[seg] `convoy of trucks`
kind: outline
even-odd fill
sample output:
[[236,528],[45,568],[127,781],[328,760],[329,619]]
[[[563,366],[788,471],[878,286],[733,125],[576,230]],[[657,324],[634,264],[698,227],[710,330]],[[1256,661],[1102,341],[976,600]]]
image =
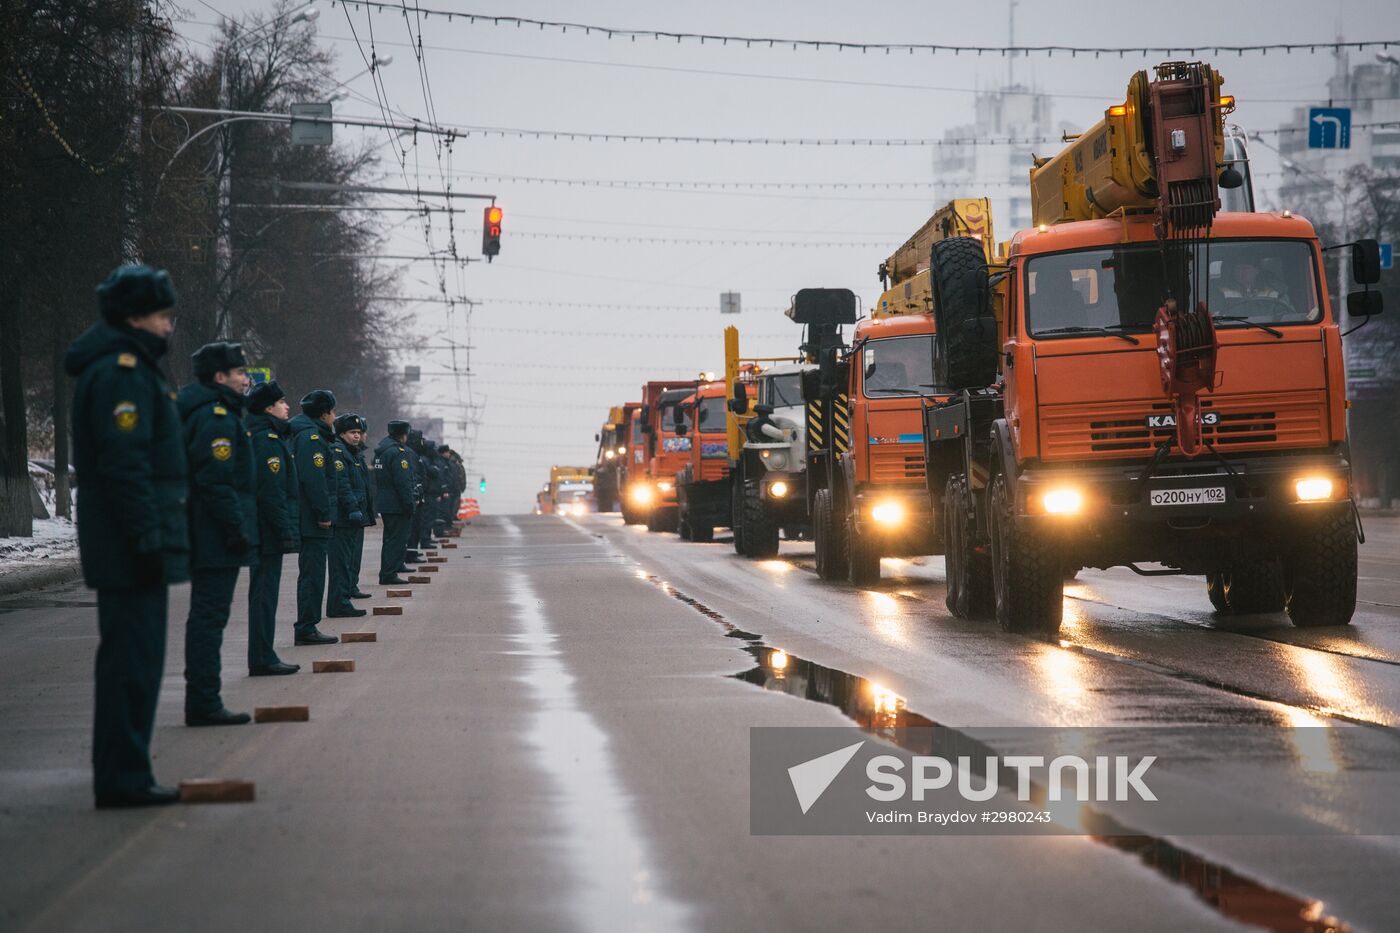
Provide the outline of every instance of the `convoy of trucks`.
[[1170,62],[1131,77],[1125,99],[1053,157],[1034,160],[1029,181],[1034,226],[998,243],[987,197],[957,198],[942,207],[878,267],[883,293],[864,319],[848,289],[798,290],[787,315],[805,331],[790,361],[741,358],[736,328],[726,329],[724,378],[645,384],[641,401],[615,407],[599,435],[598,508],[620,501],[624,521],[702,542],[729,526],[736,552],[751,558],[774,557],[781,539],[813,538],[818,576],[867,586],[880,577],[882,556],[944,555],[949,609],[958,617],[992,616],[1008,631],[1053,638],[1061,624],[1064,582],[1085,567],[1125,566],[1139,574],[1199,573],[1219,613],[1282,611],[1299,627],[1347,624],[1354,614],[1360,522],[1350,489],[1342,312],[1327,295],[1323,250],[1347,248],[1357,290],[1345,297],[1349,316],[1362,320],[1381,312],[1379,247],[1373,239],[1323,247],[1309,222],[1288,212],[1255,212],[1244,134],[1224,121],[1235,105],[1214,68],[1200,62]]

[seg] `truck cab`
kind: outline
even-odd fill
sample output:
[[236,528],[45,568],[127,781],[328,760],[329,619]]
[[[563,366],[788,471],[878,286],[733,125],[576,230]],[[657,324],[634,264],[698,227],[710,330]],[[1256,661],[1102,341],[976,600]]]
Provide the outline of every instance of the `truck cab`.
[[677,529],[682,539],[697,542],[712,542],[715,527],[728,527],[730,522],[730,491],[728,450],[726,424],[726,387],[724,381],[709,381],[699,385],[695,392],[675,407],[673,412],[677,434],[690,439],[689,459],[675,475],[677,503]]
[[638,507],[634,501],[637,497],[632,492],[633,485],[645,481],[646,459],[646,436],[643,431],[642,404],[637,402],[634,407],[629,403],[630,409],[622,439],[618,479],[620,510],[625,525],[644,524],[647,513]]
[[629,483],[628,494],[634,509],[643,515],[649,531],[676,531],[678,523],[675,484],[675,476],[688,462],[691,450],[691,438],[676,434],[674,408],[694,393],[700,381],[653,381],[644,385],[641,425],[645,441],[645,473]]
[[807,458],[806,435],[806,409],[802,393],[803,374],[817,371],[814,363],[780,363],[759,372],[752,380],[752,404],[744,407],[753,416],[740,419],[731,407],[731,417],[738,421],[735,433],[740,444],[731,457],[731,492],[735,551],[749,558],[771,558],[778,554],[780,533],[793,540],[812,536],[806,484]]
[[594,468],[595,494],[598,512],[610,512],[618,510],[624,483],[627,447],[627,432],[630,428],[631,412],[640,407],[640,403],[628,403],[610,408],[608,419],[595,437],[598,447]]
[[592,468],[579,466],[553,466],[551,470],[549,487],[552,506],[551,511],[556,514],[578,517],[594,512],[596,506],[594,496],[595,484]]

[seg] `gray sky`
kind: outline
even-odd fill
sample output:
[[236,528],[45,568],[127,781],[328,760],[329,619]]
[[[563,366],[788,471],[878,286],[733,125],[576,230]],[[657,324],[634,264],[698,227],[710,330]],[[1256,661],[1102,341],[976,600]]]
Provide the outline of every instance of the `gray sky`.
[[[449,273],[448,290],[483,303],[449,323],[442,305],[401,306],[406,330],[470,343],[470,378],[430,377],[419,385],[420,412],[459,421],[458,401],[481,406],[474,436],[451,425],[445,439],[471,454],[470,478],[487,477],[484,511],[526,511],[552,463],[589,463],[608,406],[638,397],[640,382],[722,367],[721,327],[736,322],[746,355],[793,353],[798,330],[778,311],[797,287],[850,286],[868,306],[878,295],[875,267],[935,207],[921,190],[783,190],[780,197],[607,189],[453,177],[453,190],[496,193],[505,212],[505,233],[498,261]],[[1003,59],[707,46],[567,34],[430,17],[423,30],[423,66],[438,122],[616,133],[784,137],[933,137],[972,119],[972,90],[1004,84],[1007,65]],[[836,148],[583,142],[472,136],[458,140],[441,166],[451,172],[588,179],[748,182],[929,181],[931,152],[923,148]],[[519,0],[491,5],[435,0],[429,8],[681,31],[849,40],[987,45],[1007,42],[1007,1],[967,2],[660,2]],[[1102,0],[1019,3],[1016,18],[1017,44],[1102,45],[1240,44],[1400,38],[1400,3],[1372,0],[1152,4]],[[316,32],[336,54],[342,81],[364,70],[372,26],[375,50],[394,59],[381,73],[390,108],[422,118],[429,112],[404,16],[320,3]],[[1316,101],[1335,65],[1329,54],[1221,56],[1215,62],[1240,104],[1233,120],[1250,129],[1274,128],[1300,104]],[[1016,77],[1054,96],[1054,118],[1087,127],[1123,95],[1131,71],[1158,63],[1156,57],[1020,59]],[[441,187],[440,158],[428,139],[409,140],[403,168],[382,131],[336,127],[337,140],[378,142],[386,183]],[[716,240],[798,240],[842,244],[809,247],[600,242],[511,236],[525,232]],[[176,28],[195,40],[207,39],[215,17],[269,9],[256,0],[183,0],[190,17]],[[371,79],[367,74],[348,82],[358,95],[336,105],[340,115],[379,116]],[[433,265],[416,262],[404,269],[402,293],[433,297],[439,290]],[[459,249],[470,256],[479,252],[480,201],[456,217]],[[423,252],[424,227],[414,219],[395,228],[385,253]],[[740,290],[746,310],[738,318],[718,315],[718,293]],[[436,351],[414,360],[428,373],[448,372],[452,354]],[[656,310],[578,308],[527,302],[642,305]],[[1277,171],[1272,153],[1255,146],[1256,172]],[[446,244],[446,218],[434,216],[433,245]],[[1259,184],[1266,201],[1278,178],[1265,174]]]

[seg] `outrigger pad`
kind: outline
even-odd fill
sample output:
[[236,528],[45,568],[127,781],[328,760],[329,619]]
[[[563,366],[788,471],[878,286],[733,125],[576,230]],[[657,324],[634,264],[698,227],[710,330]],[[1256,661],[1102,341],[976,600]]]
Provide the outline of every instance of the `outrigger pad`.
[[803,288],[794,295],[789,315],[795,322],[801,324],[834,325],[854,324],[857,318],[858,304],[854,294],[850,289]]

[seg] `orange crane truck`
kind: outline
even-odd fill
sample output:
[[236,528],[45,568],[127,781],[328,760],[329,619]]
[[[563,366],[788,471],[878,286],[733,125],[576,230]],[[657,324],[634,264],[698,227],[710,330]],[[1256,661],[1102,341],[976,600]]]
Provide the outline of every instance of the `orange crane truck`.
[[[936,322],[932,380],[954,395],[924,410],[923,453],[928,493],[941,503],[950,610],[963,617],[992,612],[1005,630],[1052,638],[1061,626],[1064,578],[1082,567],[1126,566],[1141,574],[1204,573],[1210,599],[1221,612],[1286,610],[1295,626],[1345,625],[1355,609],[1359,525],[1346,456],[1346,393],[1338,309],[1329,304],[1319,242],[1309,221],[1283,213],[1220,212],[1220,188],[1239,189],[1243,176],[1226,156],[1223,116],[1234,106],[1215,70],[1203,63],[1172,62],[1133,76],[1125,99],[1053,159],[1037,160],[1030,179],[1035,227],[1017,233],[1002,252],[993,253],[985,240],[936,229],[927,252]],[[1374,240],[1349,245],[1354,277],[1363,286],[1379,281],[1379,252]],[[1352,314],[1379,313],[1379,293],[1366,289],[1347,296]]]

